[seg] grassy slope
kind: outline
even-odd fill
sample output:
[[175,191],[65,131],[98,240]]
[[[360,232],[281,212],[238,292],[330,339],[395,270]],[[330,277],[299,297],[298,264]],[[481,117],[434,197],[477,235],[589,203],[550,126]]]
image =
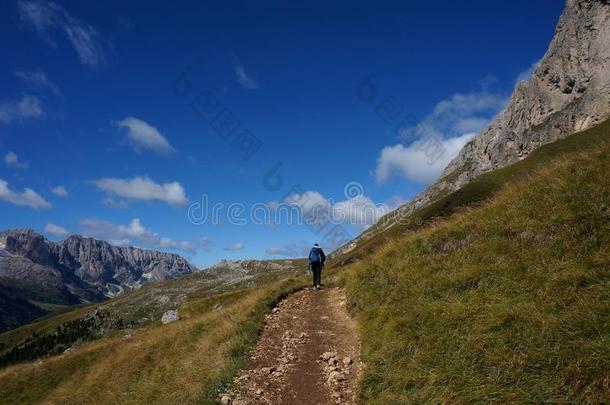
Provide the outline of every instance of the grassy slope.
[[40,334],[44,333],[48,333],[63,323],[69,321],[85,316],[91,310],[95,308],[95,305],[77,305],[69,311],[47,315],[37,319],[36,321],[4,333],[0,334],[0,354],[2,354],[23,341],[34,333]]
[[532,153],[525,159],[509,166],[482,175],[455,192],[441,198],[428,206],[415,211],[412,215],[404,219],[370,239],[361,241],[355,249],[337,258],[338,264],[349,264],[367,257],[389,241],[406,233],[419,230],[422,225],[435,218],[449,216],[465,207],[483,202],[501,189],[506,183],[524,178],[534,171],[546,165],[549,160],[572,155],[576,151],[582,151],[605,140],[610,132],[610,119],[592,129],[571,136],[541,147]]
[[489,175],[439,205],[459,206],[496,192],[486,204],[464,209],[447,219],[434,221],[423,229],[390,233],[381,237],[386,243],[377,241],[377,253],[347,267],[340,277],[346,281],[352,307],[358,315],[362,329],[365,370],[362,388],[363,397],[371,403],[397,403],[538,402],[587,401],[595,403],[610,401],[610,159],[609,123],[545,147],[524,161]]
[[18,327],[18,326],[32,321],[48,313],[46,310],[24,299],[14,292],[0,286],[0,333]]
[[[608,316],[608,256],[600,247],[608,244],[608,152],[607,135],[610,124],[606,123],[596,129],[547,146],[517,164],[485,176],[416,215],[421,219],[395,226],[351,253],[342,263],[365,258],[334,273],[347,284],[352,308],[358,313],[363,330],[363,352],[367,365],[361,392],[371,402],[468,402],[474,400],[523,401],[577,399],[601,400],[609,381]],[[265,313],[278,298],[303,285],[303,279],[277,280],[262,281],[259,288],[190,295],[187,306],[180,309],[184,320],[164,327],[155,322],[135,330],[130,340],[117,335],[81,345],[72,353],[0,370],[0,397],[13,403],[30,402],[97,403],[212,402],[244,360],[244,351],[254,343]],[[588,156],[574,160],[577,151],[591,146]],[[146,293],[145,289],[116,301],[132,300]],[[462,208],[493,197],[484,207]],[[210,311],[219,300],[225,303],[221,312]],[[57,324],[54,317],[42,321],[40,326]],[[556,160],[552,168],[543,169],[552,157]],[[433,218],[455,213],[443,222]],[[546,171],[528,177],[533,169]],[[27,335],[22,327],[13,334]],[[74,313],[65,313],[61,319],[74,317]],[[85,314],[90,308],[77,309]]]
[[[254,344],[265,313],[282,297],[303,285],[302,279],[286,279],[266,284],[260,288],[232,291],[210,297],[190,300],[181,310],[183,320],[164,326],[157,323],[135,330],[129,339],[119,336],[101,339],[81,345],[72,353],[51,357],[42,361],[11,366],[0,370],[0,398],[15,403],[166,403],[213,403],[219,391],[230,382],[232,376],[244,363],[246,350]],[[218,303],[224,304],[221,310],[213,311],[212,306]]]
[[[134,291],[120,295],[114,299],[99,303],[75,305],[68,307],[60,307],[54,308],[54,312],[40,318],[31,323],[4,333],[0,333],[0,355],[21,344],[34,333],[39,335],[51,333],[62,324],[81,318],[96,308],[110,309],[114,318],[120,317],[127,323],[145,318],[149,319],[144,324],[160,319],[161,314],[166,310],[176,308],[175,298],[182,295],[189,301],[208,297],[234,289],[242,289],[246,287],[269,283],[297,274],[306,267],[303,261],[293,260],[292,264],[296,272],[286,271],[266,271],[258,273],[254,272],[252,277],[243,281],[226,284],[224,279],[219,279],[219,274],[207,270],[175,279],[157,283],[152,283]],[[157,298],[162,295],[172,298],[167,305],[159,305]],[[286,264],[287,260],[276,260],[275,263]]]

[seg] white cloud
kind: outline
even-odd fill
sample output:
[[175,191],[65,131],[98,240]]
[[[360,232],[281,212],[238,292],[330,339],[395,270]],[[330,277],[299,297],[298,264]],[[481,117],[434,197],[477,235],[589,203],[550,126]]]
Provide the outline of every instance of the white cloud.
[[235,242],[237,243],[234,243],[225,247],[224,250],[227,251],[239,251],[243,249],[244,247],[244,243],[240,242]]
[[59,197],[66,197],[68,196],[68,192],[64,186],[56,186],[58,187],[53,187],[51,190],[52,193]]
[[482,89],[469,93],[457,93],[445,100],[440,101],[428,115],[420,122],[401,130],[399,136],[401,143],[383,148],[377,161],[376,172],[376,180],[380,183],[386,183],[393,175],[397,174],[409,180],[424,184],[428,184],[434,181],[441,173],[444,168],[459,152],[464,145],[477,133],[486,127],[490,121],[506,104],[508,97],[488,91],[486,86],[482,85]]
[[106,55],[106,44],[97,30],[92,26],[73,16],[65,9],[56,3],[50,1],[36,0],[31,1],[18,1],[18,7],[21,19],[31,24],[43,40],[53,47],[57,46],[52,37],[53,32],[59,31],[64,34],[75,50],[79,58],[82,63],[91,67],[98,65],[104,62]]
[[[306,191],[300,194],[296,193],[289,196],[282,202],[298,207],[300,212],[307,223],[320,224],[330,221],[334,224],[352,225],[360,229],[365,229],[378,221],[378,219],[392,211],[396,206],[385,203],[376,203],[369,197],[363,194],[358,194],[353,197],[337,202],[326,198],[317,191]],[[277,203],[273,202],[269,205],[272,209],[277,208]]]
[[57,86],[52,82],[48,78],[45,73],[39,70],[35,70],[33,71],[16,71],[15,76],[23,80],[26,85],[34,90],[47,91],[47,90],[57,95],[61,94]]
[[44,209],[51,208],[52,205],[37,193],[33,190],[29,188],[25,188],[23,192],[19,193],[12,190],[8,187],[8,183],[0,178],[0,200],[11,203],[17,206],[24,206],[36,209]]
[[[398,174],[409,180],[425,184],[433,182],[447,165],[470,139],[486,127],[489,123],[508,102],[509,97],[489,91],[490,80],[481,81],[482,89],[471,93],[457,93],[445,100],[438,103],[427,117],[416,125],[403,129],[399,135],[402,142],[392,146],[388,146],[383,149],[377,162],[376,176],[378,183],[384,183],[394,174]],[[516,79],[516,83],[529,79],[541,61],[536,61],[527,69],[520,73]],[[436,155],[437,151],[443,151]]]
[[29,164],[26,162],[21,162],[18,157],[14,152],[10,151],[4,156],[4,162],[7,166],[19,169],[25,169],[29,167]]
[[333,207],[333,213],[335,221],[346,222],[354,225],[362,229],[366,228],[377,222],[380,218],[394,209],[385,203],[374,203],[372,199],[363,195],[358,195],[358,196],[336,203]]
[[197,247],[192,242],[188,241],[180,241],[178,245],[181,250],[192,252],[196,251]]
[[198,245],[200,250],[206,252],[210,252],[211,250],[209,246],[211,242],[210,243],[210,239],[206,236],[204,236],[199,239],[199,245]]
[[101,203],[104,205],[111,208],[116,208],[123,209],[128,207],[129,206],[127,202],[123,200],[117,200],[111,197],[107,197],[103,199],[102,198]]
[[271,246],[266,249],[266,254],[273,256],[296,257],[305,257],[308,255],[311,244],[305,241],[300,241],[302,242],[288,244],[283,246]]
[[141,225],[139,218],[134,218],[129,224],[128,226],[119,225],[118,228],[121,233],[127,236],[139,238],[147,235],[150,231],[145,228],[145,227]]
[[53,236],[60,237],[64,237],[68,235],[69,233],[66,229],[58,225],[51,223],[47,223],[44,228],[44,231],[49,234]]
[[243,87],[250,90],[254,90],[259,88],[258,82],[256,81],[247,74],[243,65],[237,60],[235,60],[235,72],[237,79],[238,83]]
[[332,208],[331,202],[318,192],[309,190],[311,191],[306,191],[300,194],[296,193],[287,196],[283,202],[292,205],[297,206],[305,217],[310,219],[314,222],[325,220],[330,212]]
[[460,136],[466,133],[481,131],[497,113],[501,109],[506,105],[508,97],[490,92],[486,89],[468,93],[457,93],[448,98],[437,103],[432,112],[416,125],[403,129],[399,135],[404,143],[408,144],[412,142],[433,136],[443,139]]
[[538,66],[541,60],[537,60],[527,69],[519,73],[515,81],[516,83],[517,84],[523,81],[525,81],[529,79],[533,74],[533,73]]
[[193,243],[189,241],[184,241],[178,242],[174,241],[170,238],[162,237],[159,242],[159,247],[164,248],[177,249],[193,253],[193,252],[197,251],[197,246]]
[[[442,140],[435,138],[430,138],[427,140],[419,140],[407,147],[401,144],[386,147],[382,150],[377,162],[376,174],[376,178],[379,183],[385,183],[395,174],[399,175],[409,180],[424,184],[428,184],[436,179],[451,160],[455,158],[464,145],[476,134],[474,133],[469,133],[464,135]],[[438,158],[430,159],[430,147],[443,152]]]
[[28,119],[36,119],[42,117],[44,114],[40,100],[34,96],[26,94],[15,100],[9,100],[0,102],[0,122],[8,124],[14,121],[22,121]]
[[87,236],[105,240],[114,245],[121,246],[127,246],[135,244],[139,244],[144,247],[155,249],[170,249],[186,251],[191,253],[197,250],[196,244],[188,241],[175,241],[170,238],[161,236],[151,229],[144,226],[141,222],[139,218],[134,218],[126,225],[117,224],[107,221],[90,218],[80,220],[79,223],[83,229],[82,233]]
[[165,137],[154,127],[144,121],[134,117],[127,117],[116,123],[119,128],[127,129],[127,138],[136,151],[143,149],[148,149],[163,154],[168,154],[173,152],[174,150]]
[[93,182],[96,187],[110,196],[122,197],[131,200],[135,200],[152,201],[157,200],[173,205],[182,205],[188,202],[184,189],[179,182],[173,182],[162,184],[157,183],[147,177],[135,177],[132,179],[108,178],[99,179]]

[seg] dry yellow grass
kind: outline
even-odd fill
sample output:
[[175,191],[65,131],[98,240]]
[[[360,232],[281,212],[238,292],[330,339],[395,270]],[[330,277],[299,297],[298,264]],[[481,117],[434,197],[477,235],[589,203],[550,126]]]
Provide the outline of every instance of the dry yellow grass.
[[204,300],[192,302],[181,310],[188,316],[177,322],[166,325],[156,325],[134,331],[132,338],[116,337],[102,339],[79,346],[74,352],[49,358],[42,361],[12,366],[0,371],[0,403],[92,404],[109,403],[140,404],[145,403],[205,403],[214,401],[215,397],[243,362],[245,350],[254,343],[265,312],[279,298],[302,285],[301,281],[292,279],[273,283],[259,288],[227,293],[212,299],[225,303],[221,310],[198,313],[197,309]]
[[341,278],[345,280],[353,310],[358,314],[362,331],[363,359],[367,363],[360,392],[368,403],[607,403],[610,399],[610,272],[610,140],[606,139],[586,152],[556,159],[529,176],[508,184],[483,206],[467,208],[450,218],[438,221],[419,231],[408,232],[385,245],[374,255],[348,268]]
[[[347,285],[353,311],[358,314],[362,332],[362,354],[366,364],[360,392],[371,403],[445,403],[610,402],[610,274],[610,210],[609,205],[610,126],[608,122],[594,130],[549,146],[531,159],[487,176],[487,183],[497,182],[502,191],[473,194],[491,196],[483,206],[464,208],[448,219],[429,221],[427,227],[392,233],[393,239],[354,265],[330,272],[330,279]],[[261,283],[258,287],[190,300],[187,306],[179,309],[185,319],[169,325],[153,325],[137,329],[129,340],[119,336],[83,344],[72,353],[0,370],[0,402],[9,404],[30,403],[69,404],[212,403],[244,362],[246,350],[254,344],[265,313],[280,297],[304,285],[304,280],[291,279]],[[505,174],[523,167],[536,169],[514,178]],[[225,305],[218,313],[209,310],[216,301]],[[586,154],[573,153],[576,148],[587,149]]]

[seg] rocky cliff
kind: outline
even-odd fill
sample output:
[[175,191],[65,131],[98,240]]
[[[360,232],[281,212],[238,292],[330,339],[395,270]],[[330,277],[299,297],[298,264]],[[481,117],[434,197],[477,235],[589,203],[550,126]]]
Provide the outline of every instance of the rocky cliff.
[[[33,315],[41,315],[30,307],[31,303],[56,304],[70,304],[100,301],[151,282],[172,279],[198,270],[179,255],[130,247],[117,247],[100,240],[78,236],[71,236],[58,243],[53,243],[31,229],[17,229],[0,233],[0,293],[5,301],[16,307],[28,307]],[[0,316],[0,330],[8,328],[10,314],[2,312]]]
[[596,125],[610,117],[610,0],[567,0],[552,41],[546,53],[539,63],[531,78],[517,85],[507,106],[491,123],[486,129],[467,143],[455,159],[449,163],[438,180],[410,202],[380,220],[378,224],[335,253],[349,252],[360,240],[369,238],[400,220],[405,221],[414,211],[456,190],[482,174],[508,165],[522,159],[539,147]]

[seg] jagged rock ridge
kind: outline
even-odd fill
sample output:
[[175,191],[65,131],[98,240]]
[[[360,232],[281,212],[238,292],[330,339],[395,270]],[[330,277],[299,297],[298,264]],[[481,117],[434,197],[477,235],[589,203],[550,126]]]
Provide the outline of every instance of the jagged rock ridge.
[[[73,304],[83,302],[97,302],[151,282],[172,279],[198,270],[179,255],[130,247],[117,247],[102,241],[75,235],[55,244],[34,231],[27,228],[0,232],[0,292],[6,300],[16,307],[36,302],[52,304]],[[10,314],[0,313],[0,324],[6,324],[4,318],[9,318]]]

